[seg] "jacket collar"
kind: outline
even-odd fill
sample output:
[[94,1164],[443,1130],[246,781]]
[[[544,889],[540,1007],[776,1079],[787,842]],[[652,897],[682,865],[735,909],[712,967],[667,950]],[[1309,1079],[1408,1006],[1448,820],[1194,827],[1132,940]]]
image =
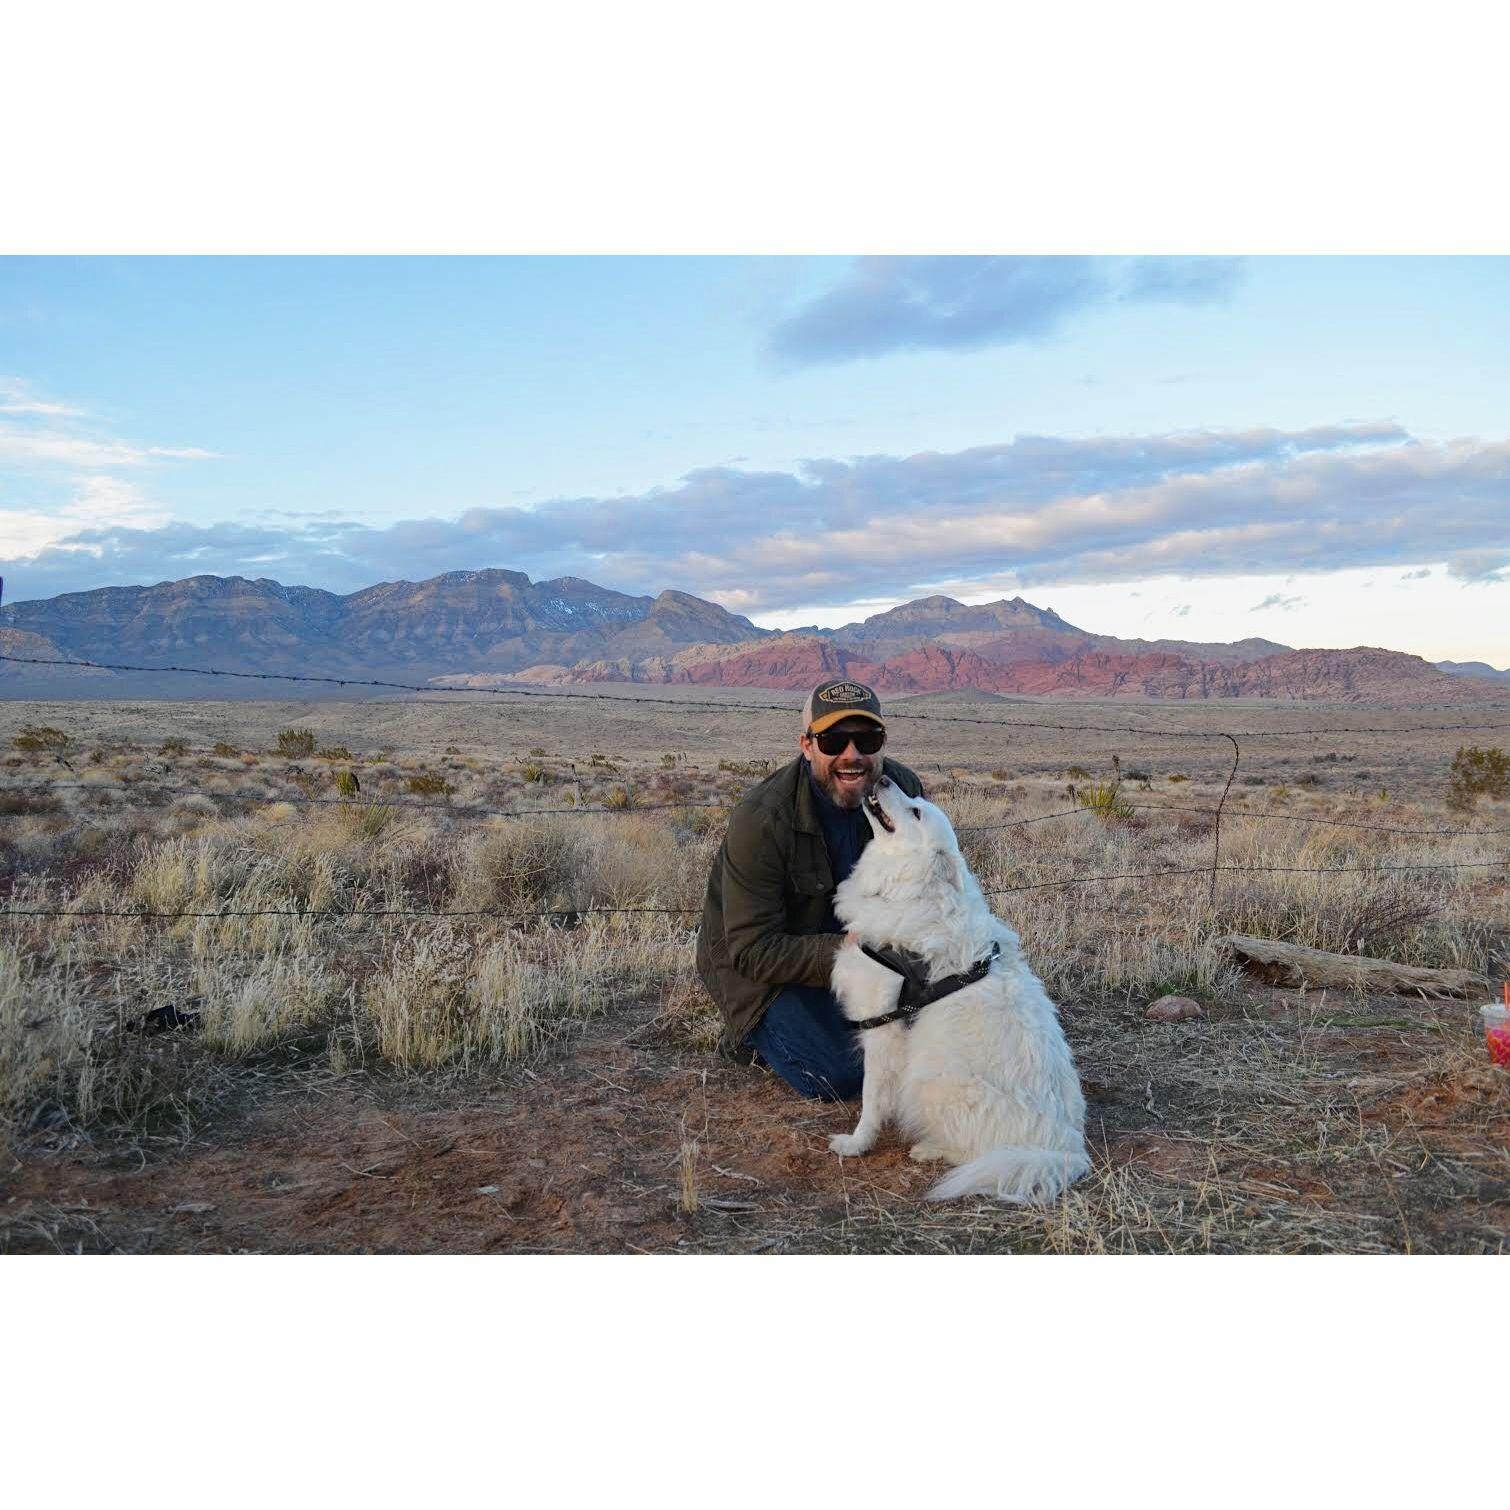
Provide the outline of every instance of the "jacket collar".
[[793,772],[795,790],[794,825],[796,830],[822,837],[823,830],[809,776],[809,764],[805,756],[799,753],[794,763]]

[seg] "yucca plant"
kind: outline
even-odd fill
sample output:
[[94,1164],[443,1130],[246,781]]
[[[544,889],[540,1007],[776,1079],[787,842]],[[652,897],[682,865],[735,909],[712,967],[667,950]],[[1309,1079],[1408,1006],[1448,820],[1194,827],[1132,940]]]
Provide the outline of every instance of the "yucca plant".
[[1107,782],[1075,788],[1075,801],[1078,807],[1090,810],[1104,820],[1125,820],[1134,816],[1134,807],[1121,793],[1119,784]]

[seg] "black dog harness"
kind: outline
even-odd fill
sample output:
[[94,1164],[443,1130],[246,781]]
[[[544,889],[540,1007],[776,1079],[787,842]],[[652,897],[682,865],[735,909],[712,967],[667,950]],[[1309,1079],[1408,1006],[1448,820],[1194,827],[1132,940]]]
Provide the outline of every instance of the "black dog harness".
[[897,1008],[888,1013],[848,1025],[857,1030],[871,1029],[900,1020],[910,1027],[914,1018],[928,1005],[984,978],[1000,953],[1000,943],[993,943],[990,953],[968,969],[930,983],[926,978],[926,959],[911,951],[861,945],[862,953],[903,977],[903,983]]

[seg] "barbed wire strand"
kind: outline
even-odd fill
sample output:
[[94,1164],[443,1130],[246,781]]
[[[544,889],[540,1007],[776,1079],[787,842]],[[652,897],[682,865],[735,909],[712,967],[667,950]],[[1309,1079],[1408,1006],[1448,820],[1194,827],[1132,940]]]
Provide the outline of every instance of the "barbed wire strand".
[[[1399,871],[1437,871],[1510,868],[1510,858],[1493,861],[1477,862],[1454,862],[1431,864],[1328,867],[1280,867],[1223,865],[1218,868],[1224,873],[1245,874],[1312,874],[1316,875],[1359,874]],[[1210,874],[1211,866],[1196,867],[1078,877],[985,890],[983,895],[996,896],[1057,887],[1133,879],[1160,879],[1165,877]]]
[[[404,812],[436,812],[460,820],[492,818],[526,819],[538,816],[625,816],[654,811],[733,809],[741,798],[735,795],[712,801],[635,802],[621,807],[591,806],[516,808],[482,807],[367,794],[354,798],[283,794],[258,795],[235,792],[219,792],[200,787],[179,789],[162,782],[138,781],[115,784],[96,782],[20,782],[0,785],[0,798],[11,792],[44,793],[72,791],[133,798],[145,788],[170,794],[163,799],[133,800],[132,809],[168,807],[189,797],[254,805],[328,806],[358,812],[381,808]],[[1350,819],[1227,807],[1224,818],[1308,824],[1423,838],[1482,838],[1510,836],[1510,828],[1425,828],[1377,824]],[[957,833],[994,831],[1026,826],[1058,818],[1090,815],[1097,811],[1094,806],[1082,805],[1038,815],[992,823],[954,825]],[[1180,804],[1127,802],[1128,807],[1139,812],[1216,816],[1218,808]]]
[[202,788],[178,789],[159,782],[142,781],[116,785],[85,782],[0,784],[0,798],[10,791],[41,791],[76,790],[129,795],[144,787],[174,793],[167,801],[144,801],[133,803],[136,808],[168,806],[187,797],[202,797],[216,801],[233,801],[269,805],[278,804],[344,807],[357,812],[379,808],[407,811],[439,811],[458,818],[512,817],[517,818],[552,815],[622,815],[661,810],[731,807],[731,801],[633,802],[621,807],[583,806],[512,809],[455,805],[445,802],[422,802],[404,798],[387,798],[375,795],[351,798],[298,795],[256,795],[232,792],[217,792]]
[[[270,908],[199,910],[24,908],[6,906],[0,913],[0,920],[39,917],[85,919],[113,918],[140,921],[195,919],[212,920],[252,917],[288,917],[313,921],[392,917],[419,918],[482,918],[500,921],[521,922],[550,918],[578,921],[590,916],[647,914],[673,916],[697,916],[702,908],[672,908],[656,906],[563,908],[521,912],[492,909],[432,909],[384,908],[320,909]],[[1297,874],[1324,875],[1510,868],[1510,858],[1492,861],[1425,864],[1325,867],[1219,866],[1220,872],[1235,874]],[[1150,880],[1210,874],[1211,866],[1201,866],[1064,878],[983,889],[983,896],[993,897],[1046,889],[1129,880]]]

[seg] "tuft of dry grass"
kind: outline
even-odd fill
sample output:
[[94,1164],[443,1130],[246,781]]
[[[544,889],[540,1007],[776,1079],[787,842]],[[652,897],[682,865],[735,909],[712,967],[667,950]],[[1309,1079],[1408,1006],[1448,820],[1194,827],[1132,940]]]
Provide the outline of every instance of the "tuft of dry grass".
[[314,942],[307,935],[274,952],[260,954],[248,959],[217,951],[199,954],[190,978],[199,1006],[202,1040],[207,1047],[237,1057],[257,1052],[314,1026],[326,1024],[346,994],[346,988],[321,957]]
[[479,951],[472,936],[446,927],[410,931],[393,945],[361,993],[360,1008],[371,1027],[380,1057],[403,1069],[426,1069],[453,1063],[469,1068],[536,1059],[571,1027],[607,1011],[614,998],[663,968],[661,940],[594,919],[594,926],[573,930],[542,928],[495,937]]
[[103,992],[92,984],[85,957],[69,942],[50,955],[27,951],[0,943],[0,1150],[16,1135],[54,1127],[129,1129],[183,1120],[194,1097],[192,1068],[171,1051],[126,1030],[119,987]]
[[579,821],[563,815],[527,820],[493,820],[463,846],[457,859],[455,899],[458,907],[496,910],[502,912],[575,907],[588,849]]

